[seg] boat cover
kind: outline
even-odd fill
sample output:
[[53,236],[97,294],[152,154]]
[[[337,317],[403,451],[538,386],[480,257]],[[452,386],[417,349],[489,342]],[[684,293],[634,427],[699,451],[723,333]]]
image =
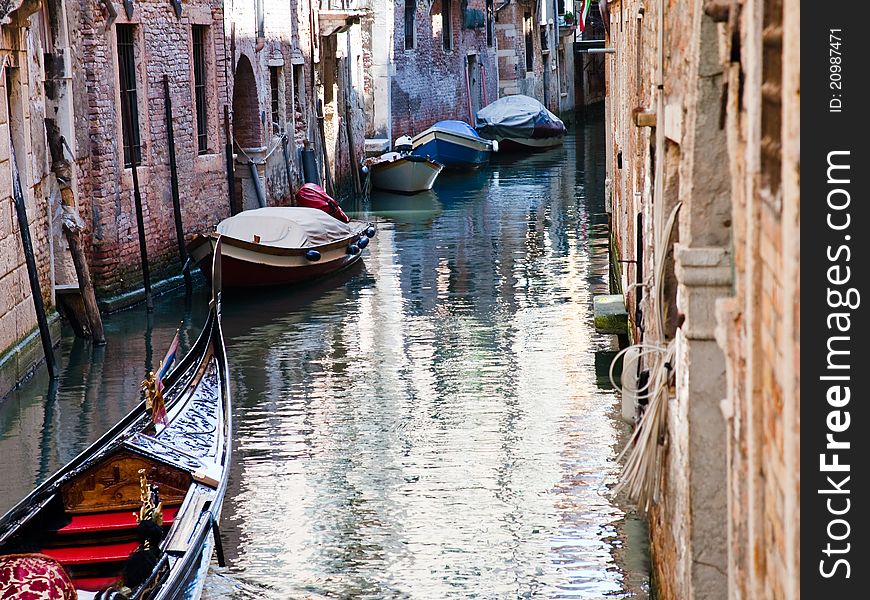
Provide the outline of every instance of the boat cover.
[[[281,248],[308,248],[343,240],[353,235],[359,229],[354,224],[344,223],[315,208],[303,207],[268,207],[245,211],[222,221],[217,227],[218,233],[234,239]],[[259,237],[259,242],[255,242],[255,235]]]
[[479,133],[467,123],[463,121],[455,120],[445,120],[435,123],[430,129],[440,129],[476,138],[480,138]]
[[309,207],[321,210],[346,224],[350,220],[341,208],[338,202],[326,193],[324,189],[313,183],[305,183],[295,195],[295,199],[298,206]]
[[479,111],[476,116],[476,129],[486,137],[494,138],[498,136],[505,138],[531,138],[536,129],[552,130],[556,133],[565,133],[565,127],[563,122],[536,99],[523,95],[511,95],[500,98]]

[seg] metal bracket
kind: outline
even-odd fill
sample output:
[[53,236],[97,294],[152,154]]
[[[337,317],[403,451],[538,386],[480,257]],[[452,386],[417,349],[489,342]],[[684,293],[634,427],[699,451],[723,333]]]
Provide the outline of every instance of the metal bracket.
[[173,8],[175,12],[177,18],[180,19],[182,14],[182,7],[181,0],[169,0],[169,1]]
[[127,18],[132,19],[134,11],[134,0],[123,0],[123,4]]

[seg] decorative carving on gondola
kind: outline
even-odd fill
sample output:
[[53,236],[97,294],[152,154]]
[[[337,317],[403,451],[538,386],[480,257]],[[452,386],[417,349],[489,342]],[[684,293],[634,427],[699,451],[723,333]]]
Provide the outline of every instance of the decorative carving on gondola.
[[[145,468],[138,470],[140,486],[140,495],[141,505],[139,513],[137,517],[139,523],[150,521],[161,527],[163,522],[163,504],[160,500],[159,489],[156,484],[149,484],[146,474]],[[147,540],[144,547],[148,550]]]

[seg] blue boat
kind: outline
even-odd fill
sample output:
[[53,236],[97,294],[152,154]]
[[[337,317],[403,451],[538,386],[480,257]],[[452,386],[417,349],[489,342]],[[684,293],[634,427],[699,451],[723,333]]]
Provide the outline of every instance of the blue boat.
[[442,164],[448,168],[457,168],[472,169],[480,167],[488,161],[492,152],[497,150],[497,142],[484,139],[468,124],[462,121],[454,120],[444,120],[436,123],[428,129],[414,137],[412,141],[413,155],[427,157]]

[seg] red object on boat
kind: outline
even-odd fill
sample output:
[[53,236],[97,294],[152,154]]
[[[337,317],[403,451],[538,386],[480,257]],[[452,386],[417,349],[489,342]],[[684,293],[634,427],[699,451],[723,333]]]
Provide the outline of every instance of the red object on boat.
[[321,210],[346,224],[350,221],[349,217],[343,212],[338,202],[327,194],[324,189],[317,185],[312,183],[305,183],[295,195],[295,199],[298,206],[314,208]]
[[0,597],[12,600],[75,600],[78,596],[77,592],[61,564],[52,558],[42,554],[16,554],[0,556]]
[[[124,530],[134,530],[139,522],[134,512],[124,511],[74,515],[69,523],[56,532],[61,535],[90,534]],[[163,526],[168,526],[172,524],[177,513],[177,507],[164,507],[163,512]]]

